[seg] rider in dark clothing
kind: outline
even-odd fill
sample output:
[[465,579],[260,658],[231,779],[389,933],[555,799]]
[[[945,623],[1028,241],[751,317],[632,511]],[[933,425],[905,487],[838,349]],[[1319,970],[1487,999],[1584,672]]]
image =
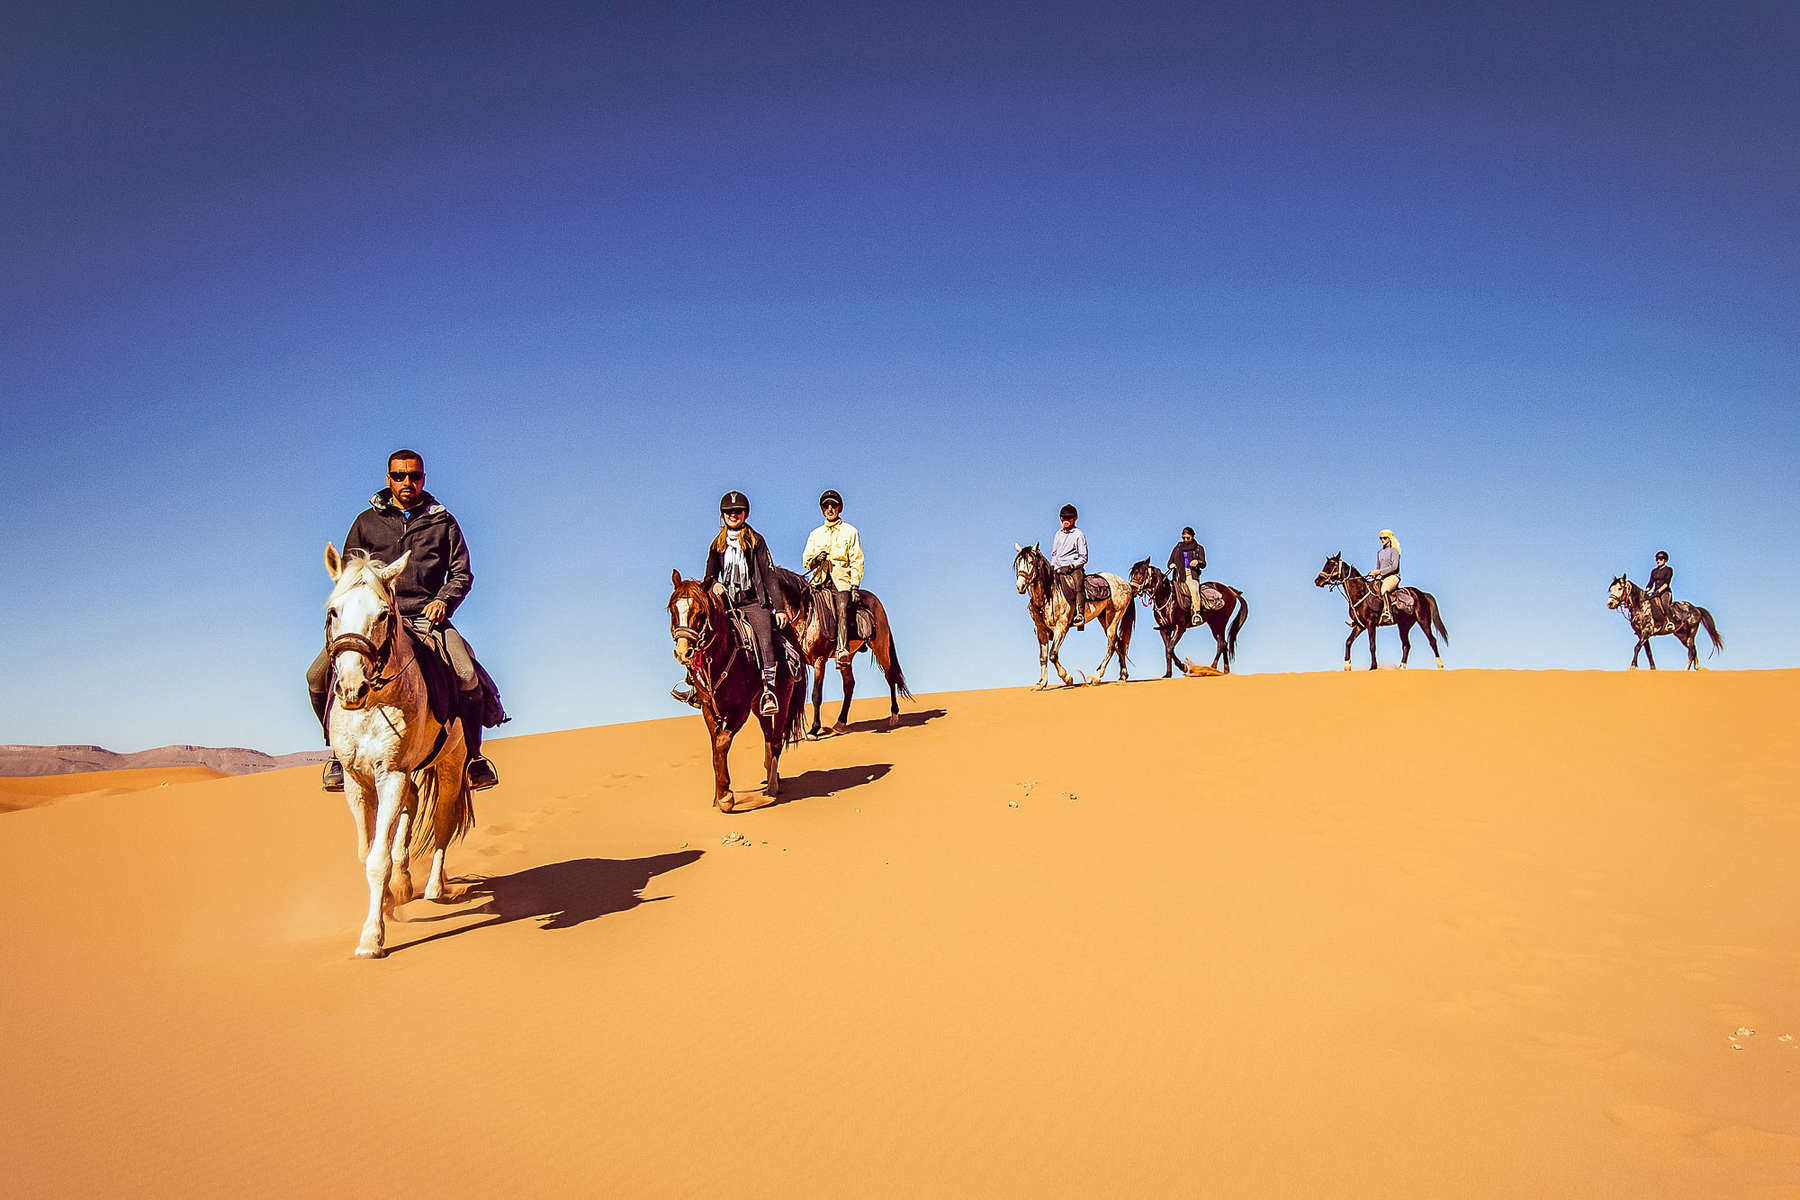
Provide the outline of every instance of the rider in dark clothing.
[[1672,584],[1673,572],[1668,563],[1667,551],[1658,551],[1655,556],[1656,565],[1650,574],[1646,591],[1651,604],[1653,620],[1659,625],[1668,623],[1672,616]]
[[724,524],[709,548],[702,584],[715,590],[744,619],[752,632],[763,688],[758,711],[763,715],[774,715],[780,707],[775,690],[779,661],[776,645],[776,627],[786,619],[776,612],[779,586],[767,542],[746,523],[750,504],[742,492],[732,491],[722,497],[720,509]]
[[[423,461],[414,451],[397,451],[388,459],[390,485],[377,492],[355,519],[345,539],[344,552],[361,551],[377,561],[392,563],[408,553],[406,564],[392,586],[402,619],[441,638],[442,652],[456,676],[468,758],[467,779],[474,789],[492,787],[499,781],[496,769],[480,752],[483,725],[497,725],[507,719],[499,703],[498,692],[450,618],[469,593],[473,580],[468,548],[456,519],[424,487]],[[306,674],[314,712],[326,727],[332,658],[324,648]],[[335,757],[326,764],[324,785],[327,790],[343,790],[342,769]]]
[[1198,593],[1199,575],[1207,565],[1204,546],[1196,541],[1193,527],[1184,527],[1181,540],[1172,548],[1168,561],[1167,568],[1171,582],[1186,589],[1190,604],[1190,624],[1197,625],[1202,623]]

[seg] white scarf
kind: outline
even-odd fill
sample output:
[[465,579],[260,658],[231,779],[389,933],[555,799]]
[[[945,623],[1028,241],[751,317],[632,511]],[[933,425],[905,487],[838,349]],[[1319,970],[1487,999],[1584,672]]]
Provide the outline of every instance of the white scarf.
[[747,557],[742,545],[742,530],[726,530],[727,547],[723,557],[722,569],[727,595],[734,597],[748,590],[750,586],[750,571]]

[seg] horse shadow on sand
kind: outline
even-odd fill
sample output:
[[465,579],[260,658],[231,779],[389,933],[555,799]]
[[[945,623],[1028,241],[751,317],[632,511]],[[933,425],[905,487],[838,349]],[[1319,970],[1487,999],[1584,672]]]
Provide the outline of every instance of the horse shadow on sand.
[[948,714],[946,709],[938,708],[927,710],[919,710],[900,714],[889,727],[890,717],[877,717],[848,724],[842,732],[830,734],[815,740],[824,741],[854,733],[868,733],[887,734],[897,730],[917,727]]
[[[627,860],[583,858],[532,867],[506,875],[458,880],[457,911],[405,921],[400,927],[481,915],[489,919],[453,929],[432,933],[391,948],[394,953],[432,942],[526,919],[538,920],[542,930],[563,930],[667,897],[643,898],[642,891],[657,876],[692,863],[702,856],[702,850],[692,849]],[[461,906],[472,899],[484,902],[474,909]]]
[[734,813],[746,813],[764,810],[797,801],[824,798],[874,782],[886,776],[893,768],[888,762],[811,770],[792,776],[783,776],[780,781],[780,795],[772,799],[764,797],[760,792],[734,792]]

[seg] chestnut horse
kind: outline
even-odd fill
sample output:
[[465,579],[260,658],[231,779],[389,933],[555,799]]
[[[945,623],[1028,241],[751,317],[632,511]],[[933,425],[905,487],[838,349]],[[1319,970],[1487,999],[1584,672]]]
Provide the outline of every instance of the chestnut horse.
[[[820,733],[824,666],[836,650],[836,610],[827,594],[829,587],[816,587],[798,573],[777,566],[782,602],[802,653],[812,671],[812,724],[806,736],[817,737]],[[898,726],[898,698],[912,698],[895,650],[886,609],[872,591],[858,588],[858,606],[870,613],[872,625],[871,637],[865,641],[856,637],[854,628],[846,644],[851,657],[866,647],[879,665],[890,688],[890,728]],[[852,662],[847,659],[838,663],[844,699],[832,733],[841,733],[847,730],[847,718],[855,686]]]
[[[1134,591],[1151,609],[1155,623],[1165,642],[1165,678],[1171,677],[1174,665],[1180,662],[1185,672],[1189,665],[1175,654],[1175,647],[1192,623],[1191,600],[1187,587],[1175,584],[1147,558],[1133,565],[1129,581]],[[1217,670],[1222,660],[1224,673],[1230,673],[1238,635],[1247,617],[1248,605],[1241,591],[1228,585],[1206,581],[1224,594],[1224,602],[1219,609],[1203,609],[1200,616],[1215,638],[1217,648],[1211,667]]]
[[1725,647],[1711,615],[1705,608],[1683,601],[1671,601],[1669,618],[1661,623],[1656,620],[1647,592],[1622,574],[1614,579],[1609,589],[1608,607],[1623,611],[1637,640],[1630,668],[1636,670],[1639,649],[1646,655],[1651,670],[1656,669],[1649,642],[1653,636],[1668,635],[1677,637],[1688,650],[1688,669],[1698,670],[1697,645],[1699,630],[1703,627],[1711,639],[1714,654]]
[[[715,783],[714,806],[727,814],[734,810],[727,758],[735,734],[755,712],[765,740],[765,797],[776,798],[779,790],[779,758],[786,743],[799,740],[804,717],[805,665],[795,675],[784,662],[780,672],[789,677],[777,686],[778,711],[769,717],[756,712],[761,696],[761,677],[753,655],[734,630],[730,614],[722,599],[698,580],[683,580],[678,569],[672,572],[673,591],[668,606],[675,659],[692,673],[702,714],[710,736]],[[786,646],[786,638],[776,638],[778,653]]]
[[[1379,589],[1353,565],[1346,564],[1340,553],[1329,557],[1315,579],[1315,586],[1322,588],[1342,587],[1349,609],[1352,629],[1346,643],[1343,670],[1351,670],[1350,651],[1356,639],[1367,629],[1372,671],[1376,669],[1376,627],[1382,624],[1382,601]],[[1441,670],[1443,663],[1434,631],[1448,643],[1449,635],[1440,615],[1438,603],[1430,593],[1411,587],[1398,587],[1391,596],[1392,623],[1397,627],[1402,645],[1401,669],[1405,669],[1410,651],[1409,635],[1415,623],[1424,632]]]
[[[1072,625],[1074,613],[1068,597],[1054,579],[1053,572],[1039,545],[1028,547],[1015,546],[1015,572],[1017,592],[1028,597],[1028,611],[1034,623],[1040,651],[1040,678],[1033,690],[1046,689],[1048,668],[1053,665],[1066,687],[1076,683],[1060,662],[1059,650]],[[1099,682],[1115,652],[1119,659],[1119,681],[1128,679],[1128,652],[1135,621],[1135,607],[1130,584],[1113,573],[1089,573],[1088,581],[1104,581],[1108,594],[1102,599],[1083,598],[1087,620],[1100,622],[1106,634],[1106,652],[1091,682]]]

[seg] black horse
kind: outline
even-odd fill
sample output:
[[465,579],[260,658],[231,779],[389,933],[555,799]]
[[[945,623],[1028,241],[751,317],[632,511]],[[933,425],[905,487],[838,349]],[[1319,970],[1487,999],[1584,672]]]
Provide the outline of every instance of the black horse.
[[[1322,588],[1343,587],[1352,627],[1345,645],[1344,671],[1351,670],[1350,651],[1357,637],[1367,630],[1372,671],[1377,668],[1375,629],[1383,623],[1380,589],[1353,565],[1346,564],[1340,553],[1329,557],[1315,579],[1315,586]],[[1424,632],[1441,669],[1443,664],[1436,636],[1442,636],[1447,644],[1450,637],[1441,617],[1438,603],[1430,593],[1411,587],[1398,587],[1390,597],[1392,623],[1397,627],[1402,644],[1401,670],[1405,668],[1410,651],[1410,632],[1415,624]]]
[[[1175,647],[1192,623],[1191,601],[1187,587],[1175,584],[1147,558],[1133,565],[1129,579],[1132,589],[1150,608],[1165,645],[1165,678],[1169,678],[1178,662],[1186,672],[1190,665],[1176,655]],[[1201,586],[1216,588],[1224,602],[1216,609],[1203,608],[1200,616],[1215,638],[1217,648],[1211,666],[1218,670],[1222,659],[1224,672],[1229,674],[1235,655],[1237,637],[1247,617],[1248,605],[1241,591],[1227,585],[1209,581]]]

